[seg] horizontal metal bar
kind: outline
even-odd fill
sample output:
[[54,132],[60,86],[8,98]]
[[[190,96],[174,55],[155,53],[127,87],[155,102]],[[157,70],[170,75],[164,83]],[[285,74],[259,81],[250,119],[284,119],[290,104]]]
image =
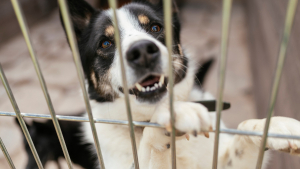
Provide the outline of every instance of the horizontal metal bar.
[[263,160],[267,139],[270,122],[273,115],[275,105],[279,86],[283,68],[286,56],[287,48],[289,39],[291,32],[295,14],[296,12],[298,0],[289,0],[286,15],[283,36],[280,46],[278,58],[277,65],[273,82],[272,87],[269,104],[266,121],[265,123],[264,132],[262,139],[261,146],[259,152],[256,168],[257,169],[261,169],[262,167]]
[[26,139],[31,150],[35,160],[39,169],[43,169],[43,166],[40,159],[33,142],[26,125],[21,115],[21,113],[18,106],[11,89],[7,80],[4,72],[0,63],[0,77],[7,94],[9,98],[13,108],[15,112],[15,116],[16,116],[20,124],[22,130]]
[[3,142],[1,138],[0,139],[0,147],[7,161],[8,162],[11,169],[15,169],[15,167],[11,158]]
[[[56,116],[58,120],[66,121],[83,122],[89,122],[89,119],[85,117],[75,116],[66,116],[58,115]],[[127,125],[128,125],[128,121],[122,120],[117,120],[103,119],[99,119],[95,118],[94,121],[96,123],[114,124]],[[156,123],[152,123],[144,122],[133,121],[133,125],[139,127],[149,127],[164,128],[164,127]],[[27,118],[47,119],[50,119],[51,121],[51,117],[50,115],[36,114],[25,113],[21,113],[21,116]],[[0,112],[0,116],[9,116],[16,117],[16,114],[13,112]]]
[[80,58],[77,41],[75,37],[75,35],[70,17],[68,5],[67,6],[66,0],[58,0],[59,6],[61,13],[62,18],[65,28],[69,42],[72,52],[76,68],[79,81],[82,91],[85,103],[86,109],[89,119],[93,137],[96,150],[101,169],[105,169],[104,161],[103,158],[101,150],[97,132],[93,119],[92,109],[91,108],[85,84],[85,80],[82,65]]
[[130,103],[129,96],[129,88],[128,88],[125,68],[122,51],[120,35],[118,21],[116,10],[117,6],[117,1],[115,0],[109,0],[109,5],[113,13],[114,29],[115,30],[114,37],[116,46],[118,51],[120,64],[121,70],[122,80],[124,95],[126,107],[126,111],[128,120],[128,125],[130,134],[132,149],[134,160],[134,167],[135,169],[139,169],[139,165],[138,158],[136,141],[135,137],[134,126],[132,122],[132,116]]
[[[220,133],[229,134],[245,135],[254,136],[262,136],[262,132],[246,131],[234,129],[220,129]],[[83,122],[89,122],[89,119],[85,117],[75,116],[68,116],[56,115],[57,119],[60,120],[64,121]],[[128,121],[123,120],[119,120],[101,119],[96,118],[94,119],[95,123],[113,124],[122,125],[128,125]],[[162,128],[166,128],[156,123],[133,121],[133,125],[137,127],[149,127]],[[25,118],[47,119],[51,120],[51,116],[49,115],[37,114],[25,113],[21,113],[21,116]],[[292,135],[287,135],[272,133],[268,133],[268,137],[279,138],[300,140],[300,136]],[[16,117],[16,114],[13,112],[6,112],[0,111],[0,116],[3,116]],[[216,132],[214,131],[207,131],[210,132]]]
[[30,36],[28,27],[25,19],[22,14],[22,10],[21,8],[18,0],[12,0],[13,7],[16,13],[18,21],[24,37],[26,43],[33,63],[36,72],[42,89],[48,106],[50,112],[53,118],[53,123],[60,143],[69,169],[73,169],[72,164],[63,135],[57,119],[55,117],[55,112],[47,87],[43,76],[33,47]]

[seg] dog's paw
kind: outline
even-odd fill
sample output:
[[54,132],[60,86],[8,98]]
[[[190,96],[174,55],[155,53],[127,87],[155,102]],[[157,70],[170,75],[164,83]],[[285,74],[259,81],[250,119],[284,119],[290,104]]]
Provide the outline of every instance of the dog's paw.
[[[192,134],[197,137],[197,134],[203,134],[207,137],[209,136],[208,133],[202,131],[208,131],[212,129],[211,122],[208,112],[207,108],[200,104],[188,102],[184,102],[176,101],[178,102],[174,102],[174,109],[175,125],[177,137],[178,136],[185,134]],[[171,115],[170,116],[169,106],[164,105],[157,108],[154,118],[155,118],[155,122],[166,127],[167,132],[171,132],[171,125],[170,121]]]
[[[294,119],[285,117],[272,117],[269,129],[269,133],[272,133],[288,135],[295,135],[300,136],[300,122]],[[273,138],[268,138],[266,147],[270,149],[286,152],[288,152],[295,155],[300,155],[300,140],[289,139]],[[239,125],[238,129],[242,130],[253,131],[257,131],[261,132],[264,130],[265,120],[266,119],[261,119],[263,120],[248,120],[243,122]],[[260,137],[251,136],[247,136],[255,145],[260,146],[262,138]]]

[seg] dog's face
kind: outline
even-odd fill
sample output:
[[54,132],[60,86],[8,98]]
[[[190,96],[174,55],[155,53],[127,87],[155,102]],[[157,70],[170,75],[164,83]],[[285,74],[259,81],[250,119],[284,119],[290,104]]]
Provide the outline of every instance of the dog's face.
[[[121,51],[125,66],[125,72],[130,94],[135,95],[138,102],[149,103],[155,103],[161,100],[167,93],[168,76],[168,52],[165,43],[165,33],[162,0],[157,0],[154,2],[145,0],[140,2],[128,4],[117,10],[117,14],[121,41]],[[68,0],[71,16],[77,39],[82,62],[89,88],[89,93],[91,98],[101,102],[106,101],[112,101],[116,98],[123,97],[123,90],[119,52],[117,50],[114,38],[115,30],[113,26],[113,10],[96,10],[89,6],[85,1],[79,0],[76,1]],[[175,84],[181,81],[185,76],[187,63],[187,59],[183,56],[179,38],[180,26],[177,15],[175,6],[173,6],[173,63],[175,79]]]

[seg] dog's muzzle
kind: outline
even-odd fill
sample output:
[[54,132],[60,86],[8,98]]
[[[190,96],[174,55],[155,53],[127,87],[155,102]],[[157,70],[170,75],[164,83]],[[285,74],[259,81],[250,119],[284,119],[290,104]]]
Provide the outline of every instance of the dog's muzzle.
[[[161,61],[161,53],[159,48],[154,42],[147,40],[141,40],[132,44],[126,53],[126,57],[128,65],[135,71],[135,75],[137,80],[133,88],[129,89],[129,93],[136,96],[138,100],[143,102],[145,101],[154,103],[162,98],[167,91],[168,78],[164,76],[161,70],[160,59]],[[123,93],[123,88],[121,87],[118,89]]]

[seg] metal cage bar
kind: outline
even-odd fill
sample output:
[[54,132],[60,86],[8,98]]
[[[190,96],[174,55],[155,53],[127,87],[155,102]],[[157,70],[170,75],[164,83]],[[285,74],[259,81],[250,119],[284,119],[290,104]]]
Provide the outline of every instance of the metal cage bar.
[[1,64],[0,67],[0,77],[2,81],[3,85],[4,86],[8,96],[16,114],[16,116],[19,122],[23,132],[31,150],[39,169],[43,169],[43,167],[40,159],[38,155],[35,147],[32,140],[26,125],[21,115],[21,113],[19,109],[16,101],[14,97],[8,82],[4,73]]
[[60,143],[69,169],[73,169],[72,164],[67,148],[58,120],[56,119],[56,115],[48,90],[43,76],[34,50],[33,47],[30,37],[29,32],[26,21],[22,14],[22,10],[21,8],[18,0],[11,0],[15,12],[21,29],[29,51],[36,72],[42,89],[48,106],[48,108],[52,117],[52,120]]
[[[245,135],[258,136],[262,136],[263,132],[248,131],[244,131],[235,129],[220,129],[220,133],[229,134]],[[73,116],[66,116],[58,115],[56,116],[58,120],[66,121],[81,122],[89,122],[89,119],[85,117]],[[113,124],[122,125],[128,125],[128,121],[122,120],[99,119],[98,119],[96,118],[94,119],[95,123]],[[133,125],[135,126],[142,127],[149,127],[162,128],[166,128],[156,123],[143,122],[137,121],[133,121]],[[21,116],[25,118],[30,118],[47,119],[51,120],[52,117],[49,115],[37,114],[25,113],[21,113]],[[272,133],[268,133],[268,137],[279,138],[300,140],[300,136],[292,135],[288,135]],[[0,110],[0,116],[3,116],[16,117],[16,113],[12,112],[1,112]],[[214,131],[206,131],[209,132],[216,132]]]
[[134,130],[134,126],[132,120],[132,116],[130,103],[129,96],[129,91],[127,83],[127,77],[126,79],[125,69],[122,51],[121,44],[121,43],[118,20],[116,11],[117,5],[117,4],[116,0],[109,0],[109,5],[112,10],[113,14],[114,28],[115,31],[114,36],[116,44],[116,45],[119,55],[121,70],[122,79],[124,96],[125,98],[126,109],[128,121],[128,126],[130,130],[130,134],[132,149],[134,160],[135,169],[139,169],[139,165],[138,158],[136,142]]
[[278,92],[279,84],[286,55],[287,48],[290,35],[292,28],[293,23],[295,14],[296,12],[298,0],[289,0],[286,15],[282,41],[281,41],[278,58],[277,65],[275,72],[275,75],[273,83],[272,88],[269,105],[269,109],[267,113],[267,116],[264,129],[264,133],[263,135],[259,153],[256,167],[257,169],[261,169],[264,155],[265,148],[267,140],[267,135],[269,128],[270,122],[273,115],[274,108]]
[[8,162],[11,169],[15,169],[15,167],[13,162],[4,144],[0,136],[0,147],[7,161]]
[[[70,45],[72,50],[80,84],[81,86],[88,116],[88,118],[84,117],[70,116],[64,116],[56,115],[43,77],[32,46],[27,26],[20,7],[18,0],[11,0],[32,59],[34,65],[50,111],[51,115],[20,113],[19,109],[0,64],[0,76],[15,112],[0,112],[0,116],[12,116],[17,118],[30,147],[39,169],[43,169],[43,167],[24,121],[22,117],[31,118],[38,118],[49,119],[53,121],[57,133],[65,156],[68,163],[69,168],[73,167],[59,125],[58,120],[83,122],[89,122],[92,130],[95,145],[101,169],[105,169],[104,163],[96,130],[95,123],[99,123],[123,125],[128,125],[130,129],[130,134],[134,159],[135,169],[139,168],[134,128],[136,126],[148,127],[165,128],[165,127],[155,123],[133,121],[131,112],[129,96],[124,64],[121,47],[120,35],[116,12],[117,5],[116,0],[109,0],[110,7],[112,8],[114,22],[116,43],[120,58],[121,64],[122,77],[128,121],[122,120],[94,119],[89,101],[88,95],[85,87],[83,71],[81,65],[78,48],[69,14],[67,5],[65,0],[58,0],[63,20]],[[225,79],[226,63],[228,44],[229,29],[232,0],[223,0],[223,7],[221,51],[221,61],[219,71],[219,75],[218,92],[216,109],[217,114],[216,127],[215,131],[207,131],[210,132],[215,132],[215,137],[213,161],[213,168],[217,169],[218,159],[219,135],[221,133],[256,136],[262,137],[262,141],[257,163],[257,169],[261,168],[264,155],[264,149],[266,145],[267,137],[290,139],[295,139],[300,140],[300,136],[279,134],[273,133],[268,133],[271,117],[272,117],[278,89],[287,49],[289,39],[297,6],[298,0],[289,0],[286,17],[283,37],[280,48],[270,100],[268,115],[266,121],[264,132],[243,131],[234,129],[221,129],[220,126],[221,113],[223,104],[222,103]],[[171,134],[172,168],[176,169],[176,156],[175,133],[173,107],[174,102],[173,97],[173,84],[172,53],[172,0],[163,0],[166,35],[166,44],[169,54],[169,85],[168,85],[172,132]],[[3,142],[0,137],[0,147],[4,154],[11,168],[15,167],[7,151]]]
[[172,169],[176,169],[176,150],[175,125],[174,106],[174,102],[173,89],[174,85],[173,72],[173,59],[172,52],[173,54],[172,45],[172,0],[164,0],[163,6],[164,8],[164,16],[165,32],[166,32],[165,36],[165,40],[168,52],[169,61],[168,66],[169,67],[168,74],[168,86],[167,86],[169,94],[169,103],[170,117],[171,117],[170,121],[172,130],[171,135],[171,149],[172,165]]
[[89,99],[85,85],[84,79],[84,75],[82,66],[79,53],[77,42],[75,36],[75,35],[70,18],[68,7],[68,6],[65,0],[58,0],[59,6],[61,12],[62,18],[65,28],[69,42],[72,52],[73,55],[76,68],[78,77],[82,91],[85,103],[86,109],[89,119],[93,136],[94,141],[97,154],[101,169],[105,169],[105,167],[99,141],[98,136],[95,125],[91,107],[90,104]]
[[222,22],[222,31],[221,44],[220,67],[219,66],[218,92],[216,110],[216,118],[217,116],[216,122],[215,139],[214,144],[213,165],[213,169],[217,169],[218,161],[219,138],[220,131],[221,113],[223,106],[222,102],[223,98],[223,94],[225,81],[226,63],[227,59],[228,41],[229,32],[230,20],[231,10],[232,4],[232,0],[223,0]]

